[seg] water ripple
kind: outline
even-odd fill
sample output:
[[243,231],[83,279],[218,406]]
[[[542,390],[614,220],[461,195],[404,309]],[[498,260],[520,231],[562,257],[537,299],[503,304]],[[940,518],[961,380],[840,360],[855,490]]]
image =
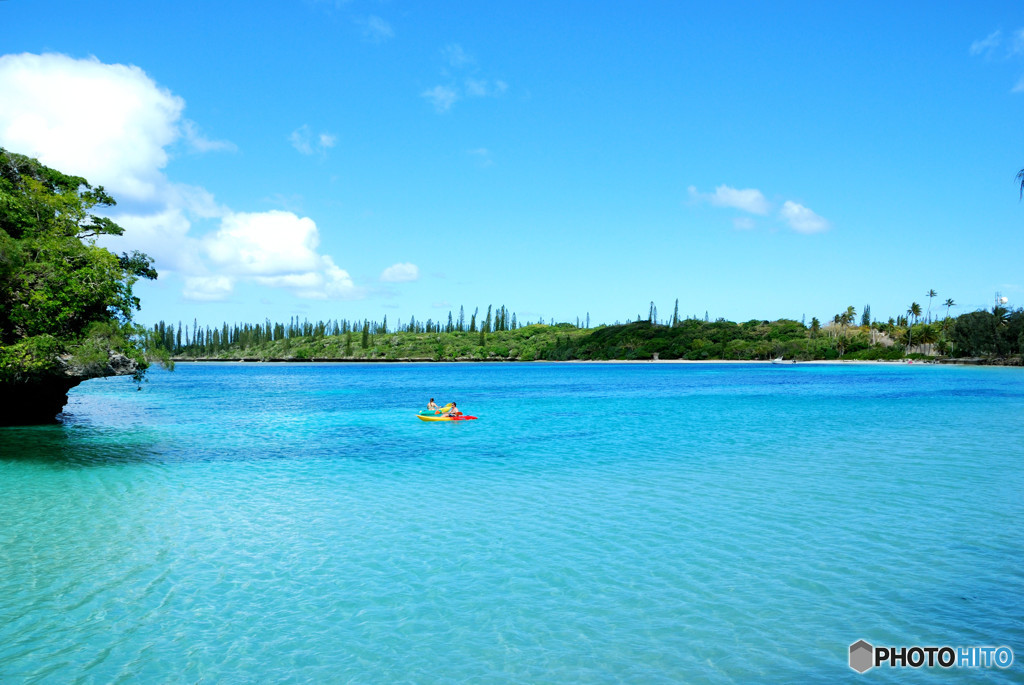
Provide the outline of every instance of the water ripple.
[[[270,365],[180,365],[173,375],[158,373],[141,393],[117,379],[89,382],[74,391],[62,425],[0,432],[0,680],[22,682],[422,682],[689,682],[831,681],[847,677],[846,647],[859,638],[885,644],[1023,644],[1021,533],[1024,435],[1008,428],[1024,421],[1024,376],[1011,370],[832,367],[548,365],[275,366]],[[467,424],[423,424],[412,411],[441,388],[482,419]],[[1019,678],[1016,668],[977,675],[1008,683]],[[926,678],[931,674],[878,671],[881,680]]]

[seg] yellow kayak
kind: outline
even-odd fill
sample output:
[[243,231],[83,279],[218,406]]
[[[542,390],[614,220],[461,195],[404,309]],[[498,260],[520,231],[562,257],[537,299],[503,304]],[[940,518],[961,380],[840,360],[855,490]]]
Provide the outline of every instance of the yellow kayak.
[[474,416],[462,415],[455,416],[443,415],[436,415],[432,412],[429,414],[420,413],[416,415],[420,420],[429,422],[440,421],[451,421],[474,420],[478,418]]
[[443,421],[466,420],[476,419],[477,417],[461,415],[450,416],[443,413],[452,407],[451,402],[436,410],[426,410],[420,411],[416,416],[423,421]]

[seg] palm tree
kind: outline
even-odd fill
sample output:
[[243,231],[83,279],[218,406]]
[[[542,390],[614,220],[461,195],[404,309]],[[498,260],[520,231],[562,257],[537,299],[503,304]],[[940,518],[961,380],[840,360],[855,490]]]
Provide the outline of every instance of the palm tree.
[[927,313],[927,319],[928,323],[931,323],[930,310],[932,299],[937,296],[937,292],[933,289],[929,289],[926,295],[929,297],[929,303]]
[[908,316],[912,317],[912,318],[908,326],[908,341],[907,348],[908,354],[912,343],[912,326],[916,323],[916,319],[921,315],[921,308],[919,304],[915,302],[913,302],[907,311]]
[[947,313],[945,319],[943,323],[943,329],[945,329],[949,318],[949,311],[952,306],[955,306],[955,302],[952,298],[948,298],[944,304],[947,308]]
[[919,332],[919,343],[921,344],[928,345],[937,342],[938,337],[932,325],[926,323]]

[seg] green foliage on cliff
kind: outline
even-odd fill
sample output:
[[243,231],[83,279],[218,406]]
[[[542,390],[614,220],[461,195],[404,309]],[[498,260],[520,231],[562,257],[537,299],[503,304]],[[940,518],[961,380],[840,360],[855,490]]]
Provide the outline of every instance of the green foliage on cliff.
[[121,353],[146,367],[131,316],[140,305],[131,288],[138,278],[157,278],[148,257],[138,252],[117,255],[95,243],[98,236],[121,235],[124,230],[110,219],[93,213],[116,204],[101,186],[94,188],[83,178],[62,173],[25,156],[0,149],[0,359],[0,382],[7,383],[42,377],[59,371],[59,357],[93,375],[101,375],[111,352]]

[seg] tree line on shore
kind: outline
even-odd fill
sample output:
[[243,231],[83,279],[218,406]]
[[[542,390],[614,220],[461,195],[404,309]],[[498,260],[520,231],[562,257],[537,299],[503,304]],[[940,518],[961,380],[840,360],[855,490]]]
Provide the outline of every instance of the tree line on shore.
[[386,316],[382,321],[338,319],[312,322],[294,317],[287,322],[227,323],[215,327],[159,322],[147,332],[147,348],[180,359],[433,359],[567,360],[574,359],[723,359],[752,360],[782,357],[789,359],[900,359],[906,356],[1011,357],[1024,355],[1024,309],[1011,310],[997,302],[991,311],[981,310],[951,317],[948,312],[956,303],[948,298],[944,317],[932,320],[930,305],[926,315],[915,301],[904,313],[882,321],[871,319],[870,306],[864,308],[857,326],[857,310],[851,306],[824,325],[815,317],[809,323],[788,319],[739,322],[679,315],[678,300],[671,317],[660,321],[653,301],[648,315],[624,324],[589,326],[589,315],[572,323],[522,323],[504,306],[489,306],[484,317],[477,308],[467,319],[464,308],[442,320],[412,318],[389,326]]

